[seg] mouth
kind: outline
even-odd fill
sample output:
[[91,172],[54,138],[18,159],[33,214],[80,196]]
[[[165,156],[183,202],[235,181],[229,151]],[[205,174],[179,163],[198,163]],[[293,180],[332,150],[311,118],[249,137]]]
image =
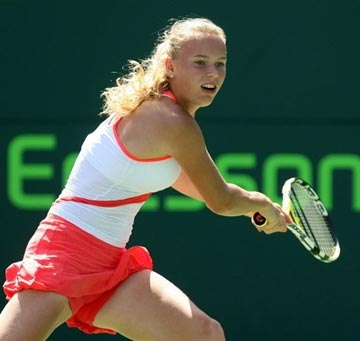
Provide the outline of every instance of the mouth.
[[208,92],[214,93],[215,92],[217,88],[214,84],[210,83],[204,83],[206,84],[202,84],[201,87],[204,90]]

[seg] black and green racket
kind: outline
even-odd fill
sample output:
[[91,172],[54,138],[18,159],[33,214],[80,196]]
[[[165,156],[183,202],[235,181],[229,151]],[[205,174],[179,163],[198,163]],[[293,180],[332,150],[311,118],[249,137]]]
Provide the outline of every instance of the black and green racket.
[[[283,198],[282,209],[291,216],[293,223],[288,224],[288,228],[298,239],[305,248],[318,260],[329,263],[334,261],[340,256],[340,247],[339,242],[329,218],[328,212],[315,191],[307,182],[299,178],[290,178],[284,184],[282,190]],[[264,226],[267,219],[257,212],[253,217],[253,222],[259,226]]]

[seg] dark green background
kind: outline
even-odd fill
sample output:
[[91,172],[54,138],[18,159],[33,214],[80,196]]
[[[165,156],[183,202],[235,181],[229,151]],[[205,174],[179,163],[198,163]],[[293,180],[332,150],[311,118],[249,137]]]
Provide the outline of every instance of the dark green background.
[[[27,190],[58,194],[61,189],[61,162],[65,155],[78,150],[82,140],[100,120],[97,115],[101,108],[100,92],[114,81],[128,59],[144,58],[151,51],[158,30],[165,26],[169,18],[183,16],[207,16],[224,28],[228,37],[228,76],[222,91],[212,106],[199,111],[199,120],[214,158],[225,153],[256,153],[259,165],[245,173],[257,179],[259,190],[263,189],[262,162],[275,153],[302,153],[313,162],[315,188],[319,160],[329,154],[349,153],[360,157],[359,140],[360,127],[359,108],[359,1],[340,1],[212,1],[151,2],[145,1],[40,1],[0,0],[0,66],[1,70],[0,117],[0,176],[2,231],[0,251],[1,268],[20,258],[27,241],[46,211],[19,210],[9,200],[7,189],[9,174],[7,160],[8,144],[16,135],[28,133],[55,133],[59,141],[56,151],[28,156],[27,162],[53,162],[57,174],[51,181],[27,184]],[[248,340],[353,340],[359,338],[358,323],[360,300],[358,292],[360,283],[358,250],[360,212],[353,208],[352,195],[359,192],[348,171],[337,171],[334,180],[334,205],[331,212],[342,246],[342,257],[333,264],[323,264],[310,257],[290,234],[268,236],[257,234],[245,218],[227,218],[216,216],[205,210],[194,212],[144,212],[137,218],[131,244],[144,244],[151,250],[157,270],[183,289],[200,306],[222,323],[229,341]],[[61,326],[49,340],[99,340],[116,339],[105,335],[91,336]],[[279,173],[278,184],[288,175],[289,171]],[[170,190],[162,194],[162,198],[173,194]]]

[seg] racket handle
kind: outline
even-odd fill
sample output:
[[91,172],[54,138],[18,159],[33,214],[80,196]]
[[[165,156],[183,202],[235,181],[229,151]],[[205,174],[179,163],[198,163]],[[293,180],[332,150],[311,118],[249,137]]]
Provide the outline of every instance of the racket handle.
[[258,212],[254,213],[254,214],[252,218],[252,222],[256,225],[260,227],[261,227],[265,226],[267,222],[266,218],[262,216],[259,212]]

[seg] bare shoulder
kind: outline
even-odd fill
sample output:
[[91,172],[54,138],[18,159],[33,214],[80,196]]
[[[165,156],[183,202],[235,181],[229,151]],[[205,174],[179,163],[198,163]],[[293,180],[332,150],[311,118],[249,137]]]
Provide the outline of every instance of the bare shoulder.
[[204,146],[203,136],[200,128],[195,119],[174,102],[166,98],[160,98],[162,99],[145,102],[141,109],[145,128],[157,143],[158,149],[162,154],[175,156],[180,152],[185,149],[189,152],[188,148],[192,145],[194,147],[197,145]]
[[173,187],[181,192],[204,201],[209,208],[215,212],[219,212],[228,205],[229,191],[227,185],[207,150],[201,129],[194,118],[175,103],[165,98],[147,102],[142,105],[139,117],[141,117],[142,127],[146,132],[145,135],[152,138],[147,141],[147,145],[151,145],[152,151],[156,150],[160,155],[170,155],[178,162],[182,169],[182,175]]
[[145,104],[149,107],[147,110],[152,117],[156,121],[156,125],[162,127],[160,128],[166,127],[172,131],[180,131],[187,128],[192,129],[199,129],[199,128],[194,118],[173,101],[166,98],[161,98],[154,101],[150,101]]

